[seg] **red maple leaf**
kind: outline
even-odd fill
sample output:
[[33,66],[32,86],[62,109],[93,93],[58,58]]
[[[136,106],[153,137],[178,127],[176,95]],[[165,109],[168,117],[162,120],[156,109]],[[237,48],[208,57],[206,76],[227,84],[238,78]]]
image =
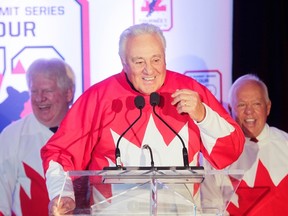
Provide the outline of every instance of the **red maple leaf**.
[[268,172],[260,160],[258,166],[255,184],[253,188],[250,187],[242,180],[236,192],[239,197],[239,208],[231,203],[228,207],[228,211],[231,216],[260,216],[264,215],[271,216],[277,215],[278,216],[287,215],[288,209],[288,205],[286,204],[288,200],[287,190],[288,186],[288,178],[287,176],[282,180],[278,186],[275,186],[272,181]]
[[20,192],[20,196],[22,212],[23,216],[27,215],[32,216],[39,216],[39,215],[43,216],[48,215],[48,205],[49,201],[48,194],[44,178],[38,173],[28,165],[23,162],[23,164],[27,178],[31,179],[31,186],[30,190],[31,194],[31,198],[28,196],[22,186],[21,185]]

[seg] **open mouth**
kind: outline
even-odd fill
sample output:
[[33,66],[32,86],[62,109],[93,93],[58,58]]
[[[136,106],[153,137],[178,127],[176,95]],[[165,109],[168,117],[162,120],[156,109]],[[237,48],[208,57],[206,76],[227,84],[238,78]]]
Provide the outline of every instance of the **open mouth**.
[[143,77],[142,79],[145,81],[152,81],[156,79],[156,76],[152,76],[154,77]]
[[249,123],[253,122],[252,123],[256,121],[256,119],[252,118],[248,118],[250,119],[245,119],[245,122]]
[[41,110],[45,110],[50,109],[51,106],[49,105],[40,105],[37,107]]
[[254,118],[248,118],[250,119],[245,119],[244,121],[247,126],[254,126],[256,122],[256,119]]

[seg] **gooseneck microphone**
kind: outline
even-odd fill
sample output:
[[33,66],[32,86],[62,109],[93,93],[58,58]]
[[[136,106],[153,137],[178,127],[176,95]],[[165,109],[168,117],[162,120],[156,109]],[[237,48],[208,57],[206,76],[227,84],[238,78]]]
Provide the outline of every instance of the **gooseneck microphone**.
[[162,118],[156,113],[155,108],[155,107],[159,105],[160,101],[160,95],[156,92],[154,92],[150,94],[150,104],[152,105],[154,114],[172,131],[180,140],[183,146],[182,155],[183,153],[183,159],[184,167],[189,167],[188,156],[188,152],[183,140],[177,132]]
[[151,164],[151,168],[154,168],[154,164],[153,155],[151,147],[147,144],[145,144],[145,146],[144,144],[142,148],[144,149],[148,149],[150,153]]
[[134,124],[141,118],[142,114],[142,109],[143,109],[145,105],[145,101],[143,96],[139,95],[134,99],[134,103],[136,107],[140,110],[140,114],[139,114],[138,118],[136,118],[134,122],[122,133],[117,141],[117,143],[115,151],[115,159],[116,167],[118,167],[118,168],[122,167],[121,159],[120,155],[121,157],[119,146],[120,141],[125,134],[126,134],[129,129],[131,129]]

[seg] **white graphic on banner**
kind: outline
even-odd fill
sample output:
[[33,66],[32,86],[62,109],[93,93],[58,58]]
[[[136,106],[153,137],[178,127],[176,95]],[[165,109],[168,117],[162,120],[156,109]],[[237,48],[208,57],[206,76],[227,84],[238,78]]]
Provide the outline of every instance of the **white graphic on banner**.
[[60,58],[65,60],[72,67],[76,74],[76,99],[82,92],[82,64],[81,7],[76,1],[54,0],[37,1],[29,0],[16,0],[12,1],[8,0],[1,0],[0,13],[0,108],[1,106],[0,114],[1,120],[0,127],[0,131],[8,124],[22,117],[31,111],[29,96],[27,99],[28,90],[25,77],[26,71],[31,63],[38,58]]
[[215,97],[222,103],[222,77],[221,73],[217,70],[211,70],[209,71],[186,71],[184,74],[188,76],[193,78],[208,88]]

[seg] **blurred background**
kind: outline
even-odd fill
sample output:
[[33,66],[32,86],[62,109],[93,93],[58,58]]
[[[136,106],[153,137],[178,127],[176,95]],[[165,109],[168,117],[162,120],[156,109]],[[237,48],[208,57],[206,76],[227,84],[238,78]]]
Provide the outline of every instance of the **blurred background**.
[[233,7],[233,54],[232,73],[233,81],[243,74],[250,73],[257,74],[267,85],[272,103],[272,109],[268,121],[270,125],[278,127],[287,132],[288,132],[288,1],[284,0],[270,1],[263,1],[257,0],[253,1],[241,0],[235,0]]
[[118,41],[120,33],[126,28],[136,23],[147,22],[157,25],[162,29],[167,40],[167,68],[194,78],[209,88],[218,100],[226,107],[228,91],[233,81],[243,74],[250,73],[256,74],[267,84],[272,102],[272,109],[268,121],[271,126],[275,126],[288,132],[288,88],[288,0],[267,1],[227,0],[107,0],[1,0],[0,11],[0,132],[7,125],[31,112],[29,96],[25,76],[26,70],[35,58],[61,58],[71,65],[76,74],[76,99],[89,87],[111,75],[120,72],[122,68],[118,53]]

